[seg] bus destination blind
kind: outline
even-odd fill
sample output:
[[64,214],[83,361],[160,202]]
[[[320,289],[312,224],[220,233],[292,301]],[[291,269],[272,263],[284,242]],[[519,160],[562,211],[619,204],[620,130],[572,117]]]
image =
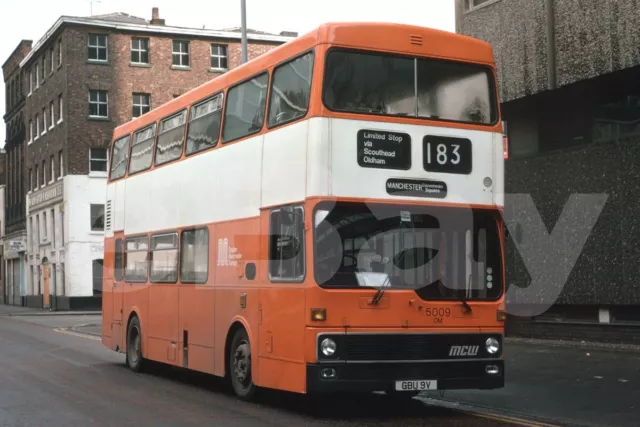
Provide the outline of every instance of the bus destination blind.
[[409,170],[411,167],[411,139],[410,135],[403,133],[369,130],[360,130],[357,135],[358,155],[358,163],[361,167],[402,170]]

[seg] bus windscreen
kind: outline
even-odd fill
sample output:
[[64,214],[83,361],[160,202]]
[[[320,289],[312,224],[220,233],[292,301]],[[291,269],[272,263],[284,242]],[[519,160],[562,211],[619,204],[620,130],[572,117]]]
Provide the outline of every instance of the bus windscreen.
[[395,56],[381,53],[370,53],[342,50],[331,50],[328,55],[326,63],[323,96],[326,107],[334,111],[379,115],[413,117],[454,122],[488,125],[495,124],[497,117],[495,86],[490,68],[475,64],[434,59]]
[[424,300],[449,300],[462,298],[472,300],[496,300],[502,295],[502,260],[497,220],[493,213],[480,210],[466,210],[407,205],[391,205],[372,203],[354,203],[341,202],[334,204],[321,202],[315,210],[314,249],[315,279],[322,288],[378,288],[414,290]]

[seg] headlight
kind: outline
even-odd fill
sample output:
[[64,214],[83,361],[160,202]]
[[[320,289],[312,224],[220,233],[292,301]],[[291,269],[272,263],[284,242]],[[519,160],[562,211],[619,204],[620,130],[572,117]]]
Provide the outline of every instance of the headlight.
[[330,357],[334,355],[336,351],[337,347],[336,342],[329,338],[325,338],[321,343],[321,350],[324,355],[328,357]]
[[500,348],[500,345],[497,339],[493,338],[488,338],[485,343],[486,349],[489,354],[497,354]]

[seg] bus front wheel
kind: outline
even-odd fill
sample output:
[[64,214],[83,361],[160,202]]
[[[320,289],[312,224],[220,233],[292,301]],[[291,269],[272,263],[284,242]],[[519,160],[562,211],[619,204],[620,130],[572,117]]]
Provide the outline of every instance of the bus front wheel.
[[144,360],[142,356],[142,337],[140,323],[138,317],[134,316],[131,320],[128,327],[127,334],[126,363],[131,370],[135,372],[140,372],[142,369]]
[[241,328],[236,331],[232,340],[230,348],[228,372],[234,392],[240,399],[247,401],[252,400],[256,391],[256,387],[252,380],[252,371],[251,348],[247,332]]

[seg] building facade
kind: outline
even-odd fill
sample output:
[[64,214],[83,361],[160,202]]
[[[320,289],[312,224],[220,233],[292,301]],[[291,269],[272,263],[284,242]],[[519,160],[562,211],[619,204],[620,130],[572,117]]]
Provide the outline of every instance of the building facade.
[[26,213],[25,209],[26,197],[24,165],[25,161],[25,144],[26,126],[24,112],[26,95],[24,84],[24,73],[19,63],[29,54],[33,43],[28,40],[22,40],[3,65],[3,73],[5,84],[5,113],[4,118],[6,133],[4,149],[5,153],[3,171],[3,177],[5,185],[5,194],[3,206],[4,211],[5,235],[3,241],[4,273],[4,300],[5,304],[21,305],[26,291],[25,263],[27,235],[26,230]]
[[[5,274],[4,247],[5,225],[5,213],[3,207],[0,211],[0,304],[6,304],[6,292],[5,285],[6,281]],[[6,153],[3,148],[0,152],[0,206],[4,207],[5,202],[6,182],[5,168],[6,166]]]
[[[25,149],[27,235],[26,304],[35,307],[48,307],[56,309],[99,308],[101,303],[104,217],[104,204],[108,163],[108,147],[114,127],[144,113],[241,64],[240,32],[172,27],[166,24],[155,7],[150,21],[121,13],[85,18],[61,17],[20,63],[26,95],[24,118],[26,126]],[[287,36],[251,32],[248,36],[248,54],[251,59],[291,39]]]
[[[511,319],[510,330],[524,335],[640,342],[640,264],[636,255],[640,255],[640,204],[640,169],[638,163],[640,151],[640,10],[635,0],[606,0],[587,2],[568,0],[457,0],[457,31],[492,43],[496,56],[503,115],[508,124],[510,151],[506,166],[506,189],[509,194],[530,194],[548,231],[552,231],[570,196],[576,194],[602,194],[607,196],[606,202],[553,307],[541,314]],[[508,278],[510,285],[525,289],[531,281],[531,276],[517,250],[509,243],[507,262]],[[564,237],[568,254],[575,244],[573,228]],[[522,300],[517,288],[509,304],[536,303]],[[516,207],[506,206],[508,216]]]

